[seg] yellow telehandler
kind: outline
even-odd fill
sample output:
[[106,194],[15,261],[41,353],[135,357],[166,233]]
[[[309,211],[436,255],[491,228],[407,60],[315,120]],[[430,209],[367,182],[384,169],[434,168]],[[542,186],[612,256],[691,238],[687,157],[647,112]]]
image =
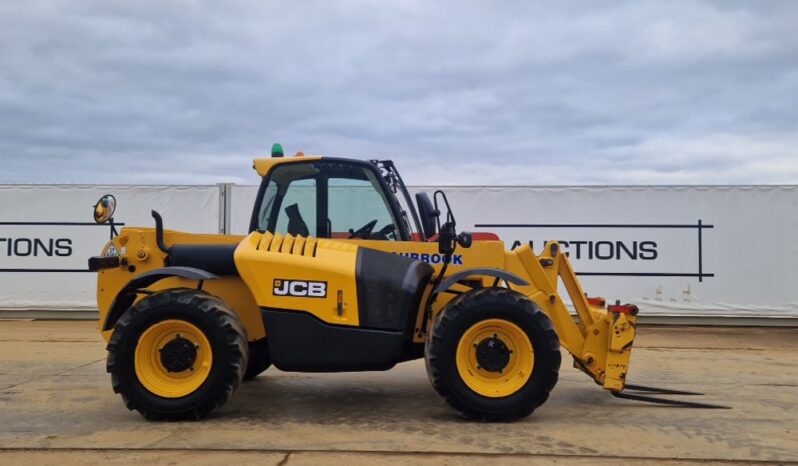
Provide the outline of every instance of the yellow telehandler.
[[[254,168],[262,179],[247,236],[193,234],[164,230],[161,216],[154,210],[155,228],[124,227],[116,235],[112,216],[117,201],[109,194],[93,207],[96,222],[111,222],[112,238],[100,255],[89,259],[89,269],[98,272],[97,296],[102,336],[107,342],[107,365],[114,391],[120,393],[127,407],[153,420],[201,419],[224,404],[243,380],[251,379],[273,365],[284,371],[324,372],[386,370],[398,363],[423,357],[434,389],[465,418],[490,421],[514,420],[527,416],[544,403],[557,382],[562,346],[572,355],[576,366],[615,396],[687,407],[716,407],[705,404],[653,397],[649,394],[695,394],[626,384],[635,332],[637,308],[629,304],[606,305],[603,299],[587,297],[557,242],[549,242],[537,255],[527,244],[510,250],[493,234],[457,232],[454,214],[443,191],[411,197],[392,161],[364,161],[301,155],[284,157],[280,145],[274,145],[271,158],[254,160]],[[577,315],[573,318],[557,288],[561,282]]]

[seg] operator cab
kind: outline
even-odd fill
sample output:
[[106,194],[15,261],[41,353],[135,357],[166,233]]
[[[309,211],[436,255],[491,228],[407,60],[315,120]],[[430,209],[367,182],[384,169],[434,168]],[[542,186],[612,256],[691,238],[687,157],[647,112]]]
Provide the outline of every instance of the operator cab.
[[[419,231],[417,216],[404,186],[393,169],[393,164],[389,162],[369,162],[345,159],[309,157],[293,157],[290,163],[269,164],[268,170],[264,175],[251,220],[250,231],[256,231],[322,238],[343,239],[361,239],[395,241],[410,241],[414,239],[425,239],[424,233],[414,233],[410,223],[409,210]],[[402,189],[406,206],[401,205],[394,193]],[[389,164],[390,171],[382,164]]]

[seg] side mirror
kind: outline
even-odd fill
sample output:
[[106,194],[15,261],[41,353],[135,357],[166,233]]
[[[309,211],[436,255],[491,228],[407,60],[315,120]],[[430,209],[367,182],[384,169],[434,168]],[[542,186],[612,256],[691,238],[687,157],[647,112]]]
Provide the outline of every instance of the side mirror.
[[100,198],[98,202],[94,206],[94,211],[93,216],[96,223],[100,224],[108,222],[114,215],[116,204],[116,200],[114,196],[110,194],[106,194]]
[[428,239],[434,236],[437,232],[436,222],[440,214],[440,212],[434,208],[429,196],[425,193],[421,192],[416,194],[416,201],[419,213],[421,225],[423,229],[424,236]]

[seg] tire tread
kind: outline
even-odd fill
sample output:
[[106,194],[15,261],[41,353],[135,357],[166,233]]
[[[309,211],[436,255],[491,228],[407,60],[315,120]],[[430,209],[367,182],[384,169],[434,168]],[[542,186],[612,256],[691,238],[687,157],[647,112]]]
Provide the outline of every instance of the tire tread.
[[[462,294],[453,299],[439,315],[434,324],[425,344],[425,360],[428,376],[436,392],[465,419],[487,422],[494,421],[512,421],[528,416],[545,403],[558,380],[561,358],[559,338],[549,317],[531,301],[519,293],[507,288],[490,287],[479,289]],[[497,305],[518,308],[528,312],[544,333],[543,341],[539,342],[550,356],[551,364],[547,366],[550,373],[542,375],[546,383],[540,392],[528,398],[513,410],[502,412],[485,412],[470,406],[454,393],[442,373],[445,356],[442,354],[444,349],[440,343],[456,321],[461,320],[474,306]]]
[[[169,421],[196,420],[204,418],[227,402],[243,380],[248,361],[247,332],[237,316],[221,299],[199,290],[181,288],[156,293],[137,302],[120,317],[115,326],[107,347],[106,371],[111,374],[113,391],[120,394],[126,407],[130,410],[136,410],[148,420],[165,420]],[[122,382],[122,371],[135,370],[118,364],[118,355],[121,343],[136,320],[141,318],[161,306],[173,303],[191,306],[197,311],[208,315],[218,328],[223,330],[226,351],[232,356],[223,378],[223,388],[215,391],[211,398],[191,409],[176,413],[168,413],[155,411],[131,395],[129,389]]]

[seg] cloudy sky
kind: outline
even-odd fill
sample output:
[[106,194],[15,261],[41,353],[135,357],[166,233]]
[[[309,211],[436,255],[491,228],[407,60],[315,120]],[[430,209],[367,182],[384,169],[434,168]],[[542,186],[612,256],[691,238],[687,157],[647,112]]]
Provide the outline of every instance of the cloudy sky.
[[369,1],[314,2],[66,0],[0,3],[0,183],[256,183],[250,159],[267,154],[272,143],[280,141],[288,152],[396,160],[409,184],[677,184],[798,183],[798,1],[595,2]]

